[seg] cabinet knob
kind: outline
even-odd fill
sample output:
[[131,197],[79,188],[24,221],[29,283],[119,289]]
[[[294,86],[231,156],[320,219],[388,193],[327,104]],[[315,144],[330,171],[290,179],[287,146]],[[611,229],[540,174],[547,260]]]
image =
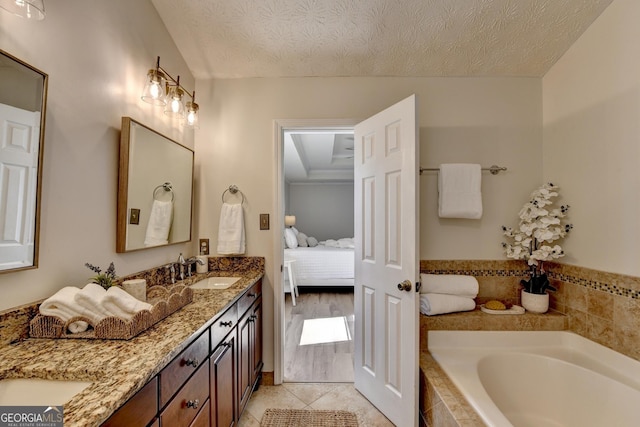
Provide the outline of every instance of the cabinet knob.
[[199,363],[198,359],[197,358],[195,359],[188,359],[185,361],[185,365],[194,367],[194,368],[198,367]]
[[248,296],[252,298],[256,298],[257,296],[257,294],[253,293],[249,293]]
[[224,321],[219,324],[222,326],[231,327],[233,326],[233,322],[231,321]]
[[199,405],[199,400],[197,399],[193,400],[191,400],[187,401],[186,406],[189,408],[197,409]]

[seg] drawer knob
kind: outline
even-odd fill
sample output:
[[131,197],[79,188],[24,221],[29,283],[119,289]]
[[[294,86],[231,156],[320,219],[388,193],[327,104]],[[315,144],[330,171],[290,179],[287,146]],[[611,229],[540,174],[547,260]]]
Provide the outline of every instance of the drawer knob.
[[197,409],[199,405],[199,400],[197,399],[193,400],[191,400],[187,401],[186,406],[189,408]]
[[257,296],[257,294],[253,293],[249,293],[248,296],[252,298],[256,298]]
[[222,326],[230,327],[233,326],[233,322],[231,321],[224,321],[219,324]]
[[195,359],[187,359],[184,365],[191,366],[194,368],[198,367],[199,363],[198,359],[197,358]]

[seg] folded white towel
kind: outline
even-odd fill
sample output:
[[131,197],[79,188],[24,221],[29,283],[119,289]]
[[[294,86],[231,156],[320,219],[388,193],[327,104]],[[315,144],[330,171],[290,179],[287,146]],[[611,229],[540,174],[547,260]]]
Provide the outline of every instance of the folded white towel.
[[479,287],[477,279],[473,276],[461,275],[448,275],[420,274],[422,286],[421,285],[420,293],[427,293],[446,294],[462,296],[470,298],[474,298],[478,295]]
[[117,286],[113,286],[108,289],[103,299],[103,307],[117,317],[122,319],[129,320],[138,312],[142,310],[150,310],[152,306],[148,303],[139,300]]
[[482,217],[481,175],[481,167],[477,164],[442,164],[440,167],[438,180],[439,202],[439,216],[443,218],[459,218],[478,219]]
[[426,315],[433,315],[456,312],[474,310],[476,307],[475,301],[471,298],[463,297],[454,295],[440,294],[422,294],[420,297],[420,312]]
[[223,203],[221,210],[219,224],[217,252],[224,255],[237,254],[244,254],[245,250],[245,235],[242,204],[231,204]]
[[79,288],[69,286],[61,289],[53,295],[42,302],[39,308],[40,314],[48,316],[55,316],[66,322],[73,317],[78,316],[86,316],[87,312],[84,308],[78,305],[75,301],[75,296],[80,290]]
[[144,244],[146,246],[155,246],[169,243],[168,242],[168,238],[172,222],[173,208],[173,201],[166,201],[154,200],[153,202],[149,219],[147,226]]
[[84,308],[87,317],[91,320],[94,325],[101,320],[114,314],[107,310],[103,305],[103,300],[106,294],[106,290],[100,285],[93,283],[89,283],[76,294],[74,298],[75,302],[80,306]]

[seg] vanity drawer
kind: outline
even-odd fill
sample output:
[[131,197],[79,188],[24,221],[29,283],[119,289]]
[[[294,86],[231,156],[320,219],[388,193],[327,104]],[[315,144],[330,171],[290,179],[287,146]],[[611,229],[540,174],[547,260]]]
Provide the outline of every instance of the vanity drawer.
[[156,416],[158,410],[157,399],[158,382],[156,377],[150,381],[132,397],[105,422],[101,427],[116,427],[120,426],[141,427],[147,426],[152,419]]
[[161,425],[174,427],[189,426],[195,418],[208,403],[209,393],[209,363],[203,363],[193,376],[190,378],[161,413]]
[[160,407],[164,407],[175,393],[194,372],[199,367],[206,361],[209,353],[209,333],[203,333],[199,338],[190,345],[168,365],[162,370],[159,376],[160,380],[160,388],[159,392],[160,398]]
[[238,318],[241,318],[244,314],[251,306],[261,295],[261,290],[262,280],[260,279],[248,290],[245,293],[238,301]]
[[215,350],[218,345],[237,324],[237,305],[235,304],[227,310],[210,328],[211,334],[211,351]]

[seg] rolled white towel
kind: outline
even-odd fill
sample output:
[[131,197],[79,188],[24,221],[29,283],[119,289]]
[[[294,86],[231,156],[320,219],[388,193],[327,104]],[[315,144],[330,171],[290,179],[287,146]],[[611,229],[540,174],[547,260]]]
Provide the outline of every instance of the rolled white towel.
[[94,325],[106,317],[115,315],[106,309],[103,304],[103,300],[106,294],[106,290],[100,285],[93,283],[89,283],[79,292],[74,297],[76,303],[80,306],[84,308],[86,313],[85,317],[88,317]]
[[113,313],[117,317],[124,319],[129,320],[138,312],[142,310],[150,310],[152,305],[139,300],[132,296],[122,289],[114,286],[108,289],[103,300],[103,305],[108,311]]
[[471,298],[477,297],[479,288],[478,282],[476,278],[472,276],[462,275],[448,275],[420,274],[422,284],[420,292],[424,294],[430,293],[456,295]]
[[420,296],[420,312],[429,316],[433,315],[456,312],[474,310],[476,307],[475,301],[471,298],[463,297],[454,295],[440,294],[424,294]]
[[86,331],[88,329],[89,325],[87,322],[83,321],[77,321],[70,323],[67,328],[70,332],[74,334]]
[[40,314],[48,316],[55,316],[66,322],[73,317],[86,315],[86,310],[75,302],[74,296],[80,291],[80,288],[69,286],[61,289],[53,295],[42,302],[39,308]]

